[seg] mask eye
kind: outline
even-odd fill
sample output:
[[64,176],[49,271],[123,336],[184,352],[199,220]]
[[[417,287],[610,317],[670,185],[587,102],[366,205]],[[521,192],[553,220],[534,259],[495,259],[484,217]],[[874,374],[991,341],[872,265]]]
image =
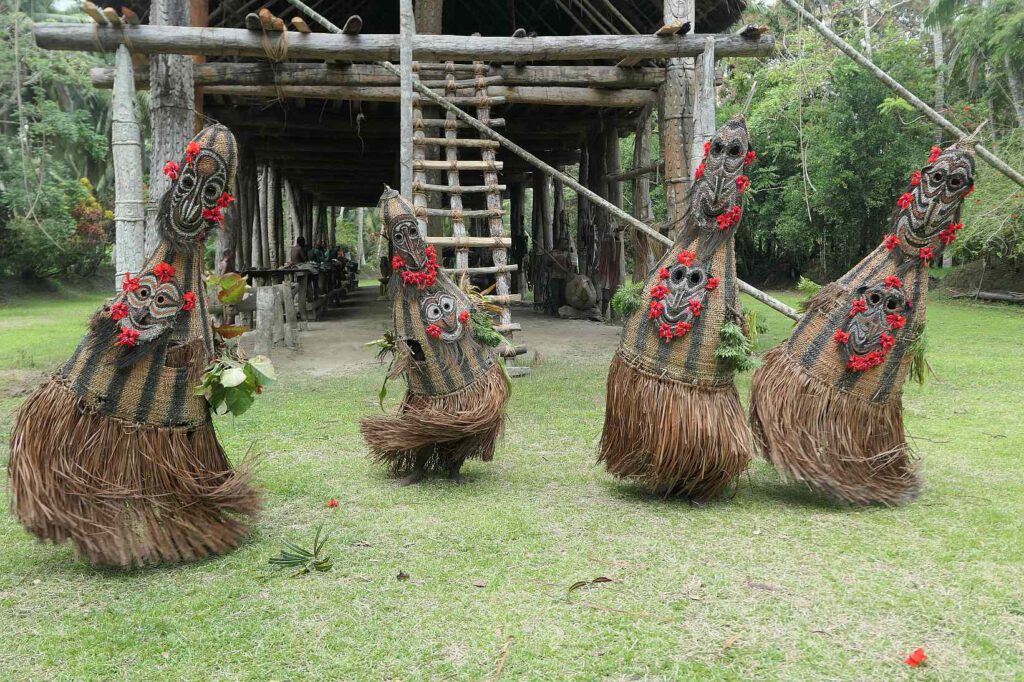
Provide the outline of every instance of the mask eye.
[[182,175],[179,181],[179,187],[186,192],[190,191],[194,188],[195,184],[195,178],[189,173],[187,173]]
[[873,306],[878,306],[881,302],[881,295],[877,292],[871,292],[868,296],[868,302]]
[[896,310],[901,307],[901,302],[898,297],[891,297],[886,301],[886,306],[888,310],[892,311]]
[[724,147],[723,143],[719,140],[715,140],[712,144],[711,151],[715,154],[719,154],[723,151]]
[[686,276],[685,270],[681,267],[677,267],[672,270],[670,277],[673,282],[678,283],[682,281]]
[[963,179],[959,176],[951,176],[949,182],[950,186],[955,189],[960,188],[964,183]]
[[741,149],[739,144],[734,144],[729,147],[728,152],[730,156],[737,157],[741,154]]
[[693,285],[699,285],[703,281],[704,277],[703,272],[699,270],[695,269],[690,271],[688,278],[689,283]]
[[454,303],[452,299],[444,299],[442,302],[442,308],[446,313],[451,312],[454,308]]
[[945,174],[941,171],[935,171],[932,175],[933,181],[937,183],[941,183],[945,177]]
[[439,319],[442,315],[440,307],[435,304],[433,304],[427,307],[427,319],[433,321]]
[[149,290],[147,286],[142,286],[137,290],[138,296],[142,299],[146,299],[151,295]]
[[208,184],[204,190],[204,194],[207,199],[214,200],[219,197],[220,193],[217,186],[214,184]]
[[405,238],[403,232],[399,230],[394,233],[393,239],[395,243],[403,243]]

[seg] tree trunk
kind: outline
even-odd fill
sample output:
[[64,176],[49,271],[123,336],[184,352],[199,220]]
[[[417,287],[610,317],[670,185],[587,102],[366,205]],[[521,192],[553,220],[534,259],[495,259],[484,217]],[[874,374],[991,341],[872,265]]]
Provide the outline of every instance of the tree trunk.
[[[685,213],[690,181],[690,166],[687,140],[692,139],[692,91],[694,63],[691,58],[675,58],[667,60],[665,81],[658,92],[660,137],[662,151],[665,162],[665,173],[666,203],[669,223],[673,226]],[[664,22],[668,24],[674,21],[692,22],[694,18],[694,0],[665,0],[663,7]]]
[[266,226],[266,239],[269,267],[276,268],[280,265],[278,248],[279,244],[279,224],[278,219],[280,204],[280,189],[278,181],[279,173],[275,167],[268,164],[266,168],[267,177],[266,184],[267,201],[266,212],[267,221]]
[[[146,216],[145,253],[147,257],[152,254],[160,240],[156,218],[159,201],[172,184],[162,171],[164,165],[170,160],[179,161],[183,155],[186,143],[194,134],[194,106],[193,57],[181,55],[153,55],[150,64],[150,116],[152,135],[150,170],[150,193]],[[190,22],[189,0],[153,0],[150,6],[150,26],[188,26]]]
[[136,115],[134,76],[130,52],[123,46],[118,49],[115,59],[116,73],[113,93],[112,144],[112,152],[115,180],[115,204],[114,209],[116,225],[115,250],[116,272],[114,290],[119,291],[122,279],[127,272],[138,274],[142,269],[145,259],[145,211],[143,195],[142,144],[140,128]]
[[364,238],[365,210],[362,206],[357,209],[357,242],[356,246],[357,254],[357,262],[361,267],[366,265]]
[[1016,68],[1008,56],[1004,56],[1004,61],[1008,82],[1011,101],[1016,117],[1017,123],[1017,127],[1024,128],[1024,91],[1021,84],[1020,77],[1016,70]]
[[[644,167],[651,163],[651,140],[652,132],[651,107],[646,107],[638,119],[634,138],[633,169]],[[661,251],[648,237],[637,230],[633,230],[635,259],[633,265],[633,281],[642,281],[657,262],[656,254]],[[650,179],[644,174],[633,179],[633,213],[636,218],[648,224],[654,221],[654,211],[650,191]]]

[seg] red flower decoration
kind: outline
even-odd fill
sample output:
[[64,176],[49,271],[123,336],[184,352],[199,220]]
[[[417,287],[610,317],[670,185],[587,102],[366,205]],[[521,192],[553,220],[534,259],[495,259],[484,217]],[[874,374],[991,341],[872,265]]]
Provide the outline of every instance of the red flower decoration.
[[894,313],[887,315],[886,319],[890,329],[895,331],[903,328],[906,324],[906,319],[904,316]]
[[833,337],[837,344],[847,344],[850,338],[850,333],[842,330],[837,330]]
[[677,337],[681,337],[688,333],[692,329],[692,325],[687,322],[681,321],[677,322],[674,328],[674,335]]
[[200,145],[195,142],[190,142],[186,148],[186,154],[185,158],[187,163],[191,164],[194,160],[196,155],[200,153],[201,149]]
[[956,233],[964,227],[963,223],[951,223],[946,229],[939,233],[939,237],[943,244],[947,246],[956,240]]
[[913,194],[909,192],[905,192],[899,199],[897,203],[900,208],[905,209],[913,204]]
[[695,170],[695,180],[699,180],[704,176],[705,170],[705,164],[701,163]]
[[965,194],[964,197],[970,196],[975,190],[975,185],[972,184],[971,186]]
[[117,321],[123,319],[129,315],[129,306],[125,303],[121,302],[113,305],[110,310],[110,315],[112,320]]
[[853,317],[859,313],[866,312],[868,307],[867,303],[864,299],[855,299],[851,305],[851,310],[849,314],[850,317]]
[[180,165],[173,161],[168,161],[163,168],[163,174],[173,182],[177,180],[180,170]]
[[895,346],[896,342],[896,338],[889,334],[883,332],[880,337],[880,344],[883,351],[887,353]]
[[711,142],[707,140],[704,144],[704,156],[707,157],[710,152],[711,148]]
[[670,341],[673,337],[673,331],[671,325],[664,322],[662,322],[659,328],[659,337],[663,339],[666,343]]
[[929,164],[937,161],[942,152],[941,148],[937,146],[932,146],[931,151],[928,161]]
[[460,322],[464,324],[470,319],[471,315],[470,311],[464,309],[460,314],[458,318]]
[[325,504],[329,508],[339,508],[339,503],[337,499],[332,498]]
[[651,295],[652,299],[661,299],[669,293],[670,291],[668,287],[662,284],[658,284],[651,288]]
[[906,664],[912,667],[917,667],[929,659],[923,648],[916,648],[905,660]]
[[662,279],[668,279],[670,276],[670,271],[666,268],[662,267],[659,271],[659,277]]
[[886,287],[899,289],[902,288],[903,284],[902,280],[898,276],[890,275],[885,278],[884,283]]
[[217,200],[217,206],[222,209],[228,208],[231,204],[235,202],[236,200],[234,196],[225,191]]
[[885,236],[884,243],[887,250],[891,252],[895,250],[900,244],[900,239],[894,234],[890,234]]
[[717,216],[716,220],[720,230],[725,230],[739,223],[742,215],[742,208],[739,206],[735,206],[724,213]]
[[919,251],[919,257],[926,265],[930,265],[934,261],[935,255],[933,247],[922,247]]
[[744,164],[748,166],[752,164],[757,159],[757,155],[755,151],[752,150],[747,153],[745,157]]
[[130,273],[126,271],[124,278],[122,282],[122,291],[127,292],[135,291],[140,287],[139,278],[135,278],[131,277]]
[[659,301],[655,300],[651,302],[649,310],[649,319],[654,319],[660,317],[664,312],[664,305]]
[[403,258],[399,255],[395,255],[392,259],[392,265],[393,269],[399,269],[405,267],[405,262]]
[[224,220],[223,215],[219,206],[204,209],[202,216],[205,221],[218,223]]
[[176,270],[174,266],[165,262],[160,262],[154,269],[154,273],[160,280],[163,284],[169,281],[176,275]]
[[738,189],[741,194],[745,192],[750,187],[751,183],[747,175],[741,175],[736,178],[736,184]]
[[719,278],[715,277],[710,277],[707,282],[705,286],[705,290],[711,291],[715,289],[719,286],[720,282]]
[[877,366],[883,363],[885,359],[885,354],[881,351],[873,351],[865,355],[852,355],[847,362],[847,368],[854,371],[862,372]]
[[191,291],[184,293],[184,303],[182,307],[182,311],[190,311],[195,308],[197,302],[197,298],[195,293]]
[[130,348],[134,348],[140,335],[140,332],[130,327],[122,329],[118,338],[114,345],[118,346],[122,346]]
[[442,330],[437,324],[431,324],[426,327],[426,333],[431,337],[435,339],[439,338],[442,334]]
[[921,181],[921,171],[917,170],[911,174],[910,182],[912,186],[916,186],[920,185]]
[[703,307],[702,303],[697,299],[690,299],[688,303],[689,310],[695,317],[699,317],[702,311]]
[[689,267],[693,262],[696,257],[695,252],[687,250],[683,250],[677,257],[678,262],[685,265]]

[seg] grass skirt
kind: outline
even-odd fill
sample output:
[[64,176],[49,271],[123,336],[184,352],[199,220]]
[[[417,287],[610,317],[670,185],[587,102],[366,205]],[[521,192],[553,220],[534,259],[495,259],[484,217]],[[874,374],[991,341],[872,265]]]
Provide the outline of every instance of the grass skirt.
[[12,433],[9,468],[13,512],[27,530],[46,542],[74,541],[79,553],[95,565],[123,567],[194,560],[232,550],[244,540],[250,519],[259,509],[259,494],[250,486],[251,469],[233,470],[218,441],[211,422],[190,430],[136,424],[97,413],[60,381],[51,379],[37,389],[17,411]]
[[361,431],[374,459],[385,464],[396,474],[410,471],[419,459],[427,472],[445,472],[452,466],[470,458],[492,461],[497,439],[503,431],[505,423],[505,407],[509,394],[507,379],[500,365],[495,365],[466,388],[449,394],[434,396],[407,392],[396,416],[365,417],[361,422]]
[[804,370],[782,345],[766,354],[763,364],[754,374],[751,407],[751,422],[762,454],[776,467],[784,479],[802,481],[833,496],[852,503],[896,505],[912,501],[921,490],[915,461],[905,440],[901,396],[884,403],[873,403],[822,383]]
[[698,502],[722,494],[747,467],[751,456],[752,439],[735,386],[716,388],[695,386],[645,372],[633,367],[616,353],[609,369],[605,420],[598,458],[614,476],[634,481],[658,494],[684,496]]

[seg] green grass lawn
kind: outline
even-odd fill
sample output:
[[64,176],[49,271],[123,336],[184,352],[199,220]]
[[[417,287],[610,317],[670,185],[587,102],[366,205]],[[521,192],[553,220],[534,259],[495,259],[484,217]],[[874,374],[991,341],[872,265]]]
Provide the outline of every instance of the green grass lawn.
[[[1021,409],[1023,316],[1017,308],[935,300],[929,307],[929,359],[939,378],[906,389],[907,422],[924,459],[925,491],[918,501],[902,509],[843,509],[779,480],[773,469],[757,460],[733,497],[704,507],[657,499],[615,481],[593,464],[602,422],[606,353],[585,365],[549,360],[514,385],[508,433],[493,463],[466,465],[467,485],[438,480],[402,490],[368,461],[356,426],[359,416],[374,411],[382,370],[318,381],[285,376],[244,417],[217,422],[226,449],[239,456],[251,449],[263,457],[258,480],[266,488],[266,509],[246,545],[230,555],[196,564],[127,572],[96,571],[77,559],[69,547],[37,544],[8,513],[0,514],[0,679],[284,680],[301,679],[493,679],[503,660],[502,679],[771,679],[775,680],[1024,679],[1024,504]],[[100,297],[86,296],[49,302],[38,299],[0,309],[0,370],[39,372],[70,354]],[[321,521],[331,530],[332,571],[291,579],[266,565],[285,540],[308,542]],[[787,320],[765,312],[771,328],[758,345],[764,350],[787,334]],[[0,431],[7,432],[19,397],[0,391]],[[927,665],[911,670],[902,660],[919,645],[929,654]],[[568,592],[572,584],[604,576],[613,580]]]

